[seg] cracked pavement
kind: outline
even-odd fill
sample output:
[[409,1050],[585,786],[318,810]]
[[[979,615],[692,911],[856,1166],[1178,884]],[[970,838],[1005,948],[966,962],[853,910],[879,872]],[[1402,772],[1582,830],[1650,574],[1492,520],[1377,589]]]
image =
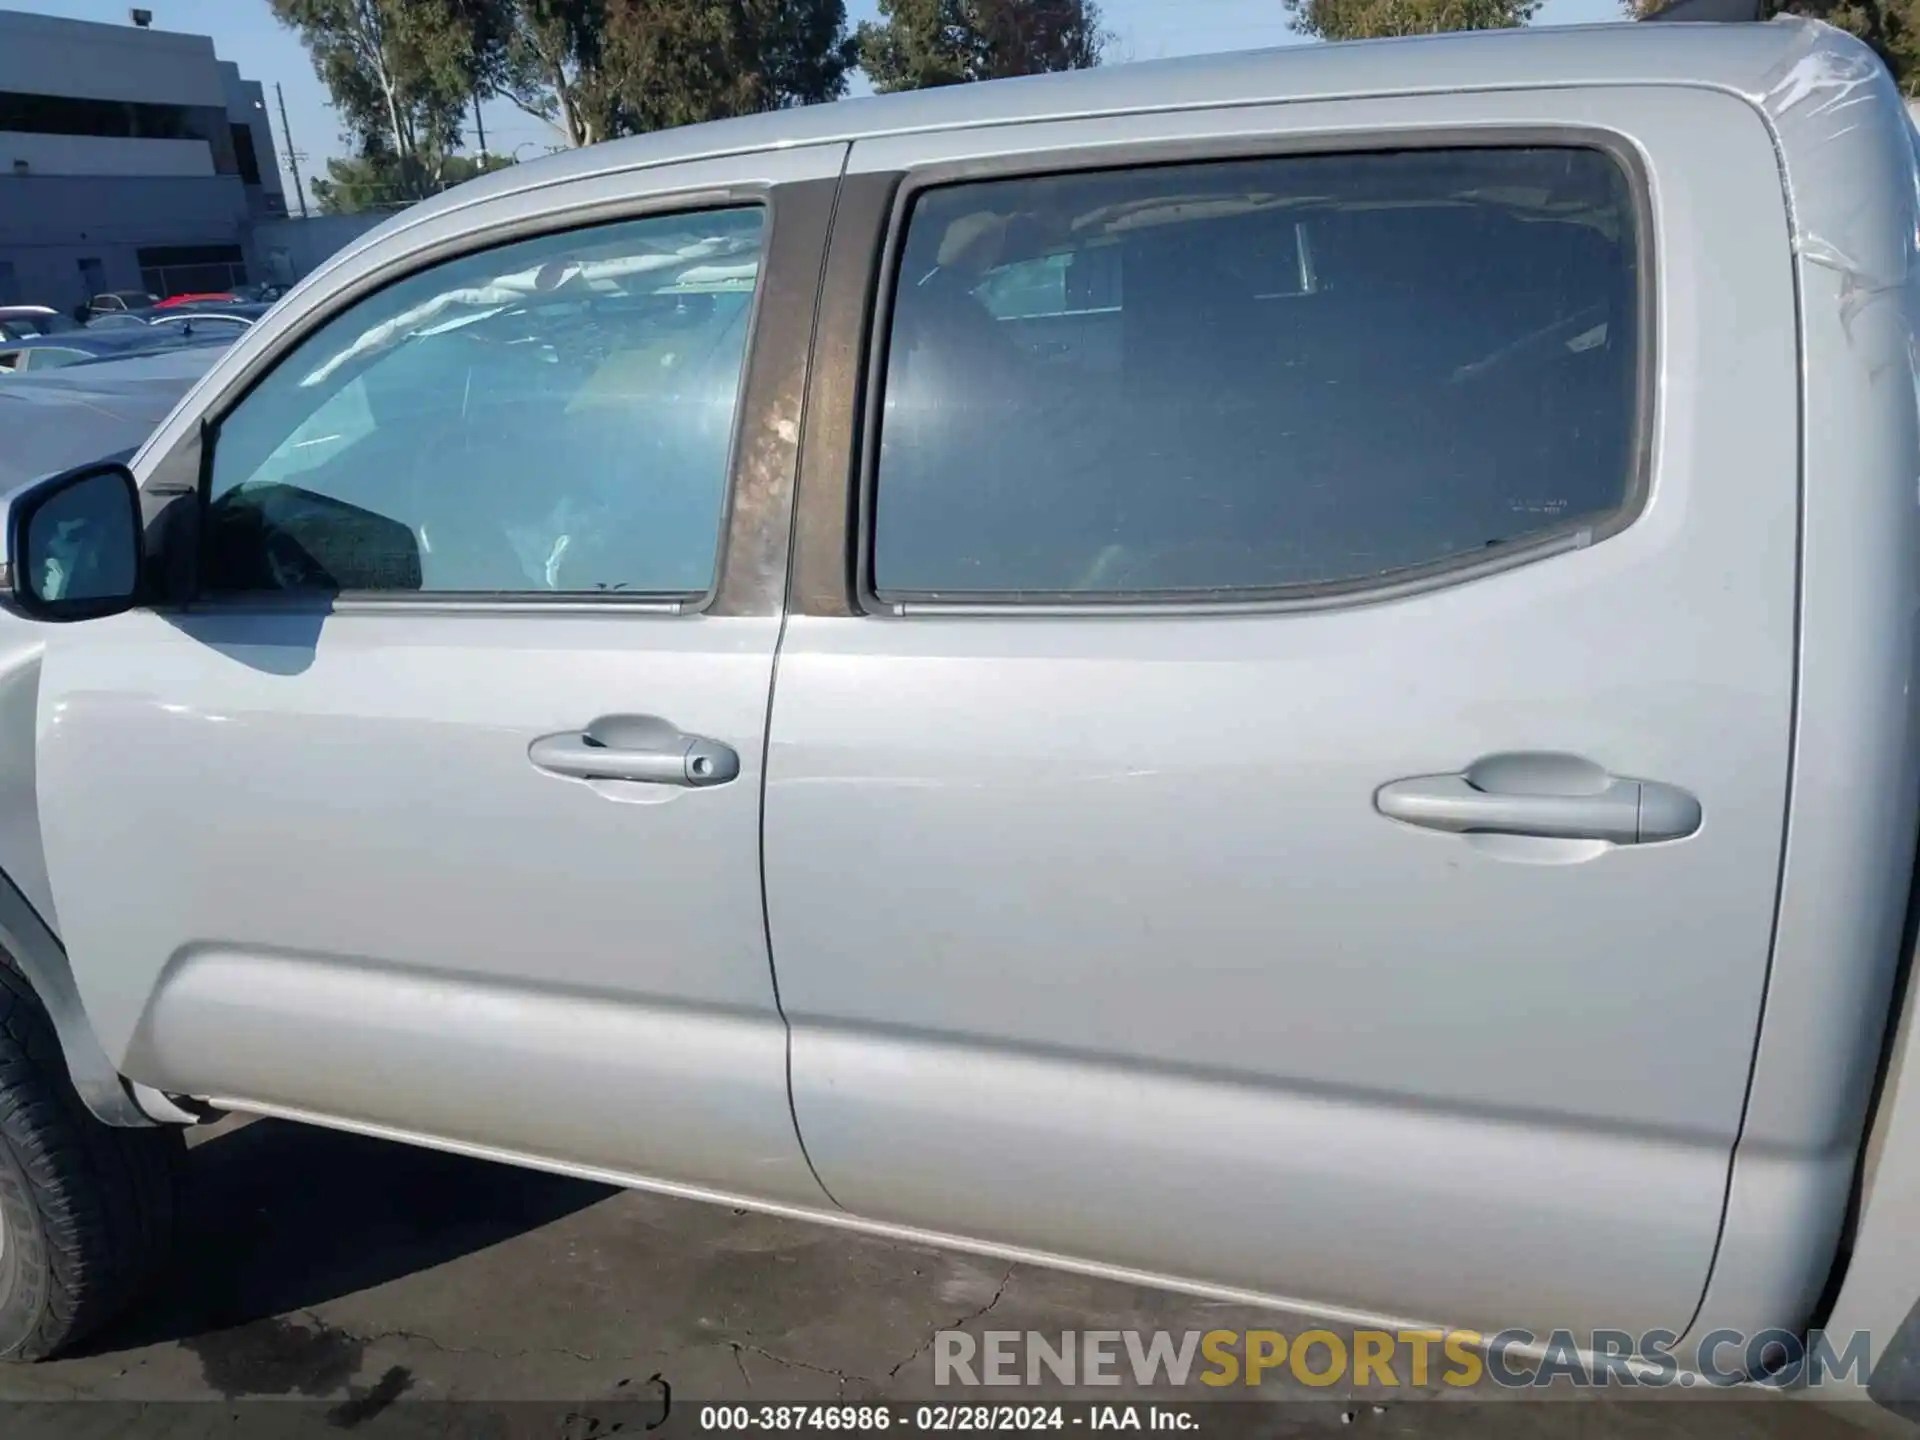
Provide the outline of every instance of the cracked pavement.
[[[1301,1328],[1297,1319],[999,1261],[859,1237],[838,1230],[595,1185],[282,1122],[229,1120],[192,1137],[180,1260],[159,1296],[72,1359],[0,1370],[0,1425],[8,1436],[183,1436],[209,1433],[272,1434],[535,1434],[587,1439],[659,1425],[661,1440],[695,1433],[698,1402],[1072,1397],[1059,1389],[956,1397],[933,1387],[933,1344],[938,1331]],[[1262,1413],[1262,1435],[1344,1430],[1415,1436],[1566,1433],[1603,1439],[1694,1435],[1860,1437],[1854,1425],[1806,1404],[1597,1406],[1586,1401],[1529,1405],[1401,1401],[1384,1406],[1290,1383],[1261,1392],[1285,1403]],[[1104,1401],[1156,1398],[1128,1385],[1078,1396]],[[1157,1396],[1193,1403],[1193,1389]]]

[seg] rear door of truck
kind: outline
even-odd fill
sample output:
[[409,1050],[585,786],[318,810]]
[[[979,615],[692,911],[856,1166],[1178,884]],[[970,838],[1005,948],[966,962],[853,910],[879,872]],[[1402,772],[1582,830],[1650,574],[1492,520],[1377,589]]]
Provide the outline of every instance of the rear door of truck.
[[768,910],[802,1140],[825,1188],[852,1211],[1232,1290],[1462,1324],[1686,1329],[1711,1267],[1763,1000],[1782,845],[1794,683],[1798,433],[1792,262],[1775,153],[1757,110],[1708,90],[1616,87],[1309,101],[943,132],[857,143],[837,211],[803,462],[795,582],[775,686],[765,819]]

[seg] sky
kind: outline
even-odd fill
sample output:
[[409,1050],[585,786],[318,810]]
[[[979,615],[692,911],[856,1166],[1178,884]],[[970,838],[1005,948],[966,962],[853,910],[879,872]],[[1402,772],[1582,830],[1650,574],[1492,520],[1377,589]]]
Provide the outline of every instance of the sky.
[[[271,110],[276,83],[283,87],[287,118],[303,177],[324,172],[324,159],[345,153],[337,118],[297,36],[274,20],[266,0],[140,0],[141,8],[152,10],[154,28],[213,36],[219,58],[236,63],[245,77],[263,83]],[[1288,28],[1282,0],[1100,0],[1105,21],[1114,38],[1105,58],[1112,63],[1302,43]],[[488,150],[528,158],[558,143],[550,127],[504,101],[490,101],[482,111]],[[0,8],[117,24],[128,24],[129,0],[0,0]],[[1561,24],[1619,20],[1619,0],[1547,0],[1534,23]],[[847,0],[850,23],[875,18],[875,0]],[[275,111],[276,148],[285,177],[288,145]],[[865,93],[864,77],[855,76],[853,93]],[[474,135],[467,135],[467,149],[477,149]]]

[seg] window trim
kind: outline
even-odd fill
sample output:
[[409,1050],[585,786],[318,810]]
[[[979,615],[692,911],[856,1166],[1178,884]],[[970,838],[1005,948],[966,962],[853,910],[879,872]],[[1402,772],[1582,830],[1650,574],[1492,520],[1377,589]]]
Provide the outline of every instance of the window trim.
[[[313,333],[376,293],[434,268],[516,243],[654,217],[753,207],[763,214],[760,267],[745,341],[725,466],[713,570],[707,589],[696,594],[496,591],[210,591],[205,584],[209,560],[205,543],[194,543],[186,595],[167,609],[194,614],[439,614],[446,615],[609,614],[675,616],[758,612],[728,605],[730,591],[752,589],[751,581],[733,578],[736,503],[757,367],[779,370],[788,357],[762,347],[779,320],[768,321],[776,260],[817,282],[824,233],[809,241],[805,191],[838,181],[753,182],[585,201],[529,214],[513,214],[422,246],[391,267],[363,274],[327,296],[249,361],[204,411],[191,433],[151,469],[155,479],[171,472],[178,461],[191,461],[194,478],[191,486],[202,521],[211,505],[213,465],[221,425]],[[792,212],[792,254],[779,249],[782,214]]]
[[[1619,132],[1586,124],[1466,126],[1370,133],[1119,143],[1072,150],[1016,153],[926,165],[898,175],[885,215],[864,329],[853,424],[851,566],[853,613],[879,618],[1024,615],[1042,617],[1223,615],[1319,612],[1416,596],[1589,547],[1631,528],[1644,512],[1651,492],[1653,442],[1657,421],[1657,235],[1646,163],[1635,144]],[[1355,579],[1278,587],[1227,587],[1190,591],[1030,592],[974,593],[879,590],[874,586],[874,512],[878,486],[879,446],[894,304],[913,204],[927,191],[976,182],[1040,179],[1085,172],[1162,169],[1196,164],[1422,150],[1577,148],[1601,153],[1618,167],[1626,182],[1637,261],[1635,409],[1627,483],[1619,504],[1603,515],[1534,531],[1491,555],[1478,552]]]

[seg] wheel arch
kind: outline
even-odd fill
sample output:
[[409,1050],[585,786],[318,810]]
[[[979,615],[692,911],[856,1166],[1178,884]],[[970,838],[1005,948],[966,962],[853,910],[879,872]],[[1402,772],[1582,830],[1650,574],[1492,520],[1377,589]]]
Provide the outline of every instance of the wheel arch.
[[9,876],[0,870],[0,946],[6,962],[26,979],[45,1009],[58,1037],[72,1084],[87,1109],[104,1124],[121,1128],[142,1128],[157,1124],[141,1107],[101,1045],[88,1020],[63,946]]

